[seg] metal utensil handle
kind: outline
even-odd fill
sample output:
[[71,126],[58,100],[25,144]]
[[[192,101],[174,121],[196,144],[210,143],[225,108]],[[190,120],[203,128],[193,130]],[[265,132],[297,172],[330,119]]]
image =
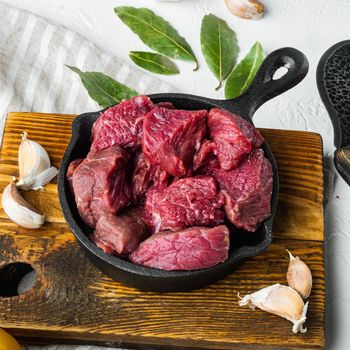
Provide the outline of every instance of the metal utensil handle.
[[326,108],[333,125],[334,131],[334,143],[335,147],[340,148],[345,147],[350,145],[350,117],[349,113],[350,107],[350,102],[348,97],[350,89],[350,79],[349,75],[350,69],[350,40],[345,40],[334,45],[327,50],[322,56],[318,64],[316,74],[317,85],[321,99]]
[[[237,113],[251,118],[257,109],[263,104],[269,100],[281,94],[290,89],[302,81],[307,74],[309,66],[308,60],[304,54],[297,49],[286,47],[274,51],[266,57],[259,69],[252,83],[246,92],[238,98],[230,100],[226,100],[224,104],[229,105],[231,102],[234,109],[238,109]],[[273,77],[277,70],[282,67],[286,67],[288,71],[282,77],[275,79]]]

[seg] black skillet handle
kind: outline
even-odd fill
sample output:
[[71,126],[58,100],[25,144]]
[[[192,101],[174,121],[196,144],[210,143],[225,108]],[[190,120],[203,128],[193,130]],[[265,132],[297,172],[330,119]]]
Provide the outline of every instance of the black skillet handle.
[[[296,49],[287,47],[274,51],[266,57],[259,69],[252,83],[246,92],[238,98],[224,101],[224,105],[228,106],[238,114],[251,118],[259,107],[267,101],[285,92],[301,82],[308,72],[309,64],[305,55]],[[285,67],[289,70],[281,77],[274,80],[273,77],[277,70],[282,67]]]

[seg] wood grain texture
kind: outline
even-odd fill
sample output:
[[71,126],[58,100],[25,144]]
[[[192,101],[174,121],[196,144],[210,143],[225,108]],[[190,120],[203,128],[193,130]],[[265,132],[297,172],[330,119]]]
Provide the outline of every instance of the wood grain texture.
[[[0,266],[17,261],[30,263],[36,269],[37,281],[34,287],[24,295],[8,298],[0,298],[0,326],[8,329],[14,335],[31,342],[63,342],[103,344],[138,348],[191,349],[322,349],[324,345],[324,299],[323,232],[323,190],[322,145],[319,135],[309,133],[263,129],[263,133],[276,157],[280,174],[281,188],[280,199],[274,229],[274,242],[264,254],[244,262],[236,271],[222,280],[205,288],[190,292],[164,293],[142,292],[122,285],[105,276],[91,264],[80,249],[65,223],[59,208],[55,183],[46,186],[45,190],[28,193],[26,197],[47,215],[48,222],[39,230],[30,230],[18,227],[7,219],[0,208]],[[310,266],[314,279],[307,324],[308,332],[302,335],[292,335],[291,323],[279,317],[245,307],[238,307],[238,292],[243,295],[274,283],[286,283],[285,276],[288,264],[286,248],[298,255]],[[54,165],[58,166],[65,147],[69,139],[72,116],[20,113],[9,113],[0,158],[0,192],[6,186],[12,175],[17,175],[17,153],[21,131],[27,131],[30,138],[40,142],[48,151]]]

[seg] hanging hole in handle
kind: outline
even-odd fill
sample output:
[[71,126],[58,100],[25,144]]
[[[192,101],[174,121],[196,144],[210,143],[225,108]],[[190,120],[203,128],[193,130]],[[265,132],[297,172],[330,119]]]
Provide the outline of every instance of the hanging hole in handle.
[[274,74],[272,78],[272,80],[277,80],[281,78],[287,74],[290,67],[289,63],[286,63],[285,65],[277,69]]
[[35,285],[36,279],[36,273],[31,265],[23,262],[13,262],[15,263],[10,263],[4,266],[0,269],[0,297],[12,297],[20,295],[25,293],[31,289]]

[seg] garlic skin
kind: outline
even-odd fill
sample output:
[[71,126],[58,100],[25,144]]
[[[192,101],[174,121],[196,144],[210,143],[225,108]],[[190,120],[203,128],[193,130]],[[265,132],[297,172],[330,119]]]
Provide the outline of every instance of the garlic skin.
[[293,323],[293,327],[292,329],[294,334],[299,333],[297,332],[304,333],[308,330],[302,326],[306,320],[306,316],[308,305],[308,303],[305,304],[300,296],[293,288],[275,283],[274,285],[264,288],[252,294],[247,295],[239,301],[239,305],[243,306],[247,305],[254,309],[257,307],[262,310],[282,317]]
[[45,221],[45,217],[35,208],[22,197],[16,186],[14,182],[13,182],[8,185],[5,188],[2,195],[2,206],[5,212],[10,219],[17,224],[23,227],[31,229],[39,228],[43,225]]
[[301,296],[301,297],[305,299],[309,297],[311,292],[312,286],[312,274],[309,268],[303,261],[298,258],[300,257],[294,257],[288,249],[287,251],[289,254],[290,260],[288,270],[286,276],[289,286],[297,291]]
[[45,149],[39,143],[27,139],[27,132],[22,132],[22,141],[18,151],[19,173],[19,180],[17,185],[20,189],[27,190],[36,190],[40,189],[54,178],[58,174],[58,170],[51,166],[49,157]]
[[265,8],[263,4],[257,0],[225,0],[225,3],[227,7],[232,14],[241,18],[248,19],[257,20],[261,18],[263,16]]

